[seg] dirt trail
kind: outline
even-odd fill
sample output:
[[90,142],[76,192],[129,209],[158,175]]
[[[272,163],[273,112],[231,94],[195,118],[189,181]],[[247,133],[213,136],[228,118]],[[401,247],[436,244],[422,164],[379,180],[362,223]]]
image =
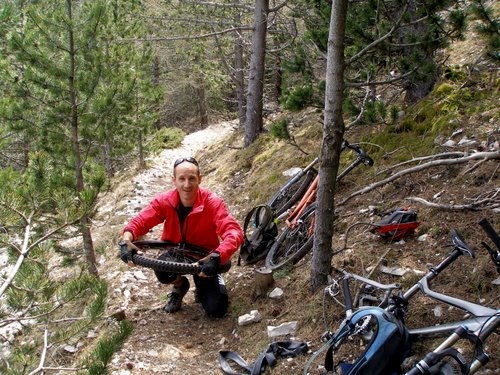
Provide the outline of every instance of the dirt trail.
[[[152,270],[144,268],[128,268],[115,258],[112,262],[102,260],[100,266],[107,269],[101,271],[113,286],[111,297],[113,308],[124,310],[129,321],[133,322],[135,329],[121,350],[114,355],[109,368],[111,374],[127,375],[138,374],[219,374],[217,358],[218,351],[233,341],[231,346],[236,345],[237,337],[233,332],[237,323],[229,317],[217,320],[207,319],[200,305],[194,302],[194,284],[191,279],[191,289],[185,297],[182,309],[177,314],[168,315],[162,310],[171,287],[162,285],[157,281]],[[130,182],[125,181],[119,189],[104,199],[98,209],[101,224],[96,223],[93,233],[96,238],[109,235],[111,230],[118,233],[123,224],[140,210],[157,194],[172,187],[170,179],[172,165],[177,158],[196,154],[200,150],[226,138],[237,126],[235,122],[222,122],[187,136],[179,148],[165,151],[149,160],[150,168],[134,176]],[[150,238],[158,238],[159,227],[150,234]],[[226,280],[233,276],[227,274]]]

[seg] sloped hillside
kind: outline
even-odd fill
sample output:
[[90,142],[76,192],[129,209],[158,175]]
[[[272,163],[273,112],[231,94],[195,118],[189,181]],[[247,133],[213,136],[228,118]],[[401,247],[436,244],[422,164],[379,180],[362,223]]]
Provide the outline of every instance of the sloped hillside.
[[[405,111],[396,123],[358,126],[346,131],[346,139],[363,147],[375,161],[375,166],[357,168],[338,185],[335,197],[337,204],[334,249],[343,251],[333,259],[333,265],[383,281],[401,283],[404,288],[410,286],[429,265],[436,265],[448,251],[451,229],[458,229],[477,254],[476,259],[461,259],[435,282],[437,290],[498,308],[498,286],[492,282],[498,278],[493,264],[479,244],[485,239],[477,224],[480,218],[487,217],[496,229],[500,229],[499,206],[499,159],[479,160],[451,165],[435,165],[400,177],[362,194],[352,195],[373,183],[383,181],[407,169],[438,159],[410,160],[435,154],[450,153],[449,158],[481,152],[500,153],[498,81],[488,70],[473,74],[466,69],[450,67],[450,74],[425,101]],[[254,270],[263,264],[235,266],[225,276],[232,300],[228,317],[218,320],[208,320],[194,300],[194,290],[189,292],[182,310],[176,315],[166,315],[162,310],[169,289],[158,284],[151,269],[128,268],[115,258],[119,228],[155,194],[170,187],[169,175],[174,155],[194,154],[201,163],[204,184],[224,198],[241,225],[250,208],[267,200],[287,178],[281,173],[291,168],[305,166],[320,150],[322,113],[316,109],[308,109],[300,113],[274,113],[265,121],[268,130],[280,119],[286,118],[298,147],[265,133],[250,148],[242,149],[243,134],[232,126],[229,132],[219,131],[218,136],[201,146],[170,151],[165,159],[158,155],[151,159],[151,169],[145,173],[125,172],[100,210],[103,220],[95,232],[108,251],[102,260],[101,271],[113,286],[109,313],[121,310],[136,328],[122,349],[114,355],[110,368],[113,374],[197,373],[220,374],[217,358],[219,350],[234,350],[250,362],[273,340],[266,333],[266,327],[297,320],[299,326],[293,338],[310,343],[311,353],[289,360],[281,359],[272,374],[300,374],[313,351],[321,347],[320,335],[327,329],[334,329],[340,320],[341,308],[320,291],[313,295],[308,292],[310,254],[293,268],[274,272],[275,285],[284,291],[283,299],[253,298]],[[386,242],[369,232],[369,223],[379,222],[382,213],[405,205],[417,210],[421,224],[414,235],[398,243]],[[438,306],[420,297],[411,307],[407,320],[409,325],[435,324],[463,315],[457,311]],[[247,326],[237,326],[238,317],[257,309],[262,316],[261,321]],[[381,272],[380,265],[403,272],[402,276]],[[486,367],[493,372],[500,367],[497,357]],[[497,337],[488,344],[494,358],[498,341]],[[343,166],[352,158],[352,154],[343,156]],[[149,236],[155,239],[159,232],[153,231]]]

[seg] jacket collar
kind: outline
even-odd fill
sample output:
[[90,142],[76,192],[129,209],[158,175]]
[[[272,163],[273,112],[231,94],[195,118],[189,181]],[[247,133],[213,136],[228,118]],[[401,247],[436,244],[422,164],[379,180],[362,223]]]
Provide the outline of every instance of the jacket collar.
[[[203,211],[204,207],[204,198],[207,194],[207,190],[203,188],[199,187],[198,190],[196,199],[191,212],[196,213],[194,212],[199,212]],[[175,208],[179,206],[180,200],[180,196],[176,189],[174,187],[169,193],[168,199],[171,205]]]

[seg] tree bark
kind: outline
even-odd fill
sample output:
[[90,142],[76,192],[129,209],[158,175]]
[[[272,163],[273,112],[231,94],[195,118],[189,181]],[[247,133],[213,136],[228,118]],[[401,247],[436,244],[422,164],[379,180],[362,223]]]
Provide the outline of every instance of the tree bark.
[[[245,125],[246,119],[246,101],[245,94],[244,71],[244,53],[243,38],[240,32],[235,32],[234,61],[234,78],[236,98],[238,107],[239,121],[239,126],[243,129]],[[239,12],[235,16],[235,24],[237,25],[241,24],[241,17]]]
[[327,70],[323,135],[320,156],[320,167],[314,239],[310,286],[310,291],[314,292],[321,286],[327,284],[327,278],[331,268],[333,227],[334,217],[334,195],[342,142],[345,128],[342,109],[344,82],[343,83],[345,65],[344,52],[345,25],[347,14],[348,0],[333,0],[332,4],[329,33],[327,57]]
[[266,43],[267,21],[269,10],[269,0],[256,0],[255,5],[254,20],[251,53],[251,57],[249,71],[245,128],[244,147],[247,147],[257,139],[263,126],[262,116],[263,108],[263,99],[264,77]]
[[[69,95],[71,110],[70,121],[71,123],[74,163],[77,193],[80,195],[84,189],[84,180],[81,153],[81,148],[79,138],[79,125],[76,89],[75,85],[76,69],[76,52],[74,42],[73,25],[69,25],[68,30],[68,40],[69,48],[68,48],[70,67],[68,81]],[[98,274],[94,249],[90,229],[90,220],[88,215],[84,215],[80,221],[82,235],[85,254],[90,273],[97,276]],[[72,0],[67,0],[67,6],[68,18],[72,21]]]
[[200,124],[203,128],[204,127],[208,126],[208,113],[206,100],[205,89],[205,85],[202,77],[198,77],[197,82],[197,88],[199,104]]
[[[160,84],[160,60],[156,54],[152,62],[152,81],[155,87],[158,87]],[[158,131],[161,127],[163,122],[162,121],[161,115],[162,113],[161,108],[162,104],[159,104],[158,108],[158,112],[160,115],[157,121],[156,120],[153,126]]]

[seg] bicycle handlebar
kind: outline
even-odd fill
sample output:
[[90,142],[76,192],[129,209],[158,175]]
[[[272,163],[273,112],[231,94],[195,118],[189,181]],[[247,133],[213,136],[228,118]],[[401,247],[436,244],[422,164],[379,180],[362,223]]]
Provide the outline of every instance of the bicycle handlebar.
[[366,165],[371,166],[374,164],[374,160],[361,148],[355,145],[349,144],[345,139],[342,144],[342,150],[346,148],[348,148],[356,152],[358,156],[362,163]]
[[479,221],[479,225],[481,226],[483,230],[495,245],[500,252],[500,237],[498,233],[494,229],[486,218],[484,218]]

